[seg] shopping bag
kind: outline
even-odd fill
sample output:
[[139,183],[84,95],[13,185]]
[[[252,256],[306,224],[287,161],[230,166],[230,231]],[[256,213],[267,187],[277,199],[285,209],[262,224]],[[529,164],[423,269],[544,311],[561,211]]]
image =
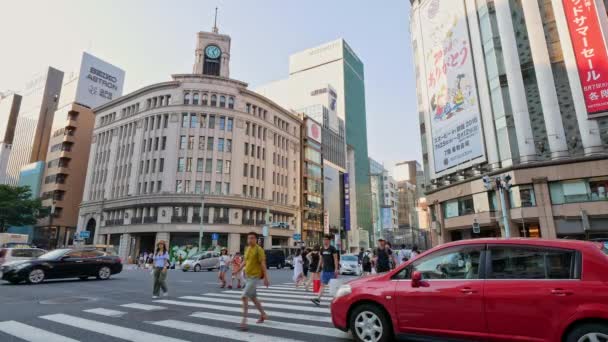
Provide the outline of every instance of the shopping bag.
[[319,293],[321,285],[321,281],[317,279],[315,280],[313,280],[313,292],[315,293]]

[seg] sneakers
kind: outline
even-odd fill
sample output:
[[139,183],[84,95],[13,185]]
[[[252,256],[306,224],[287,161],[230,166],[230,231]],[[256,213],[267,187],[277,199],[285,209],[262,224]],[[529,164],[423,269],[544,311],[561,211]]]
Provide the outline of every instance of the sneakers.
[[316,298],[315,299],[311,299],[311,302],[317,306],[320,306],[320,300]]
[[161,295],[164,297],[168,297],[169,296],[168,292],[165,292]]
[[156,299],[160,298],[158,297],[160,296],[156,296],[156,295],[151,298]]

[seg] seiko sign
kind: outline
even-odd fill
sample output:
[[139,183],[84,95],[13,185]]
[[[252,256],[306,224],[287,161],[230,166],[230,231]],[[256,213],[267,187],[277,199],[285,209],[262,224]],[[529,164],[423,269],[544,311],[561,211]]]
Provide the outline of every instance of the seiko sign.
[[82,59],[76,96],[76,102],[91,108],[95,108],[121,96],[124,82],[124,71],[100,59],[85,52]]

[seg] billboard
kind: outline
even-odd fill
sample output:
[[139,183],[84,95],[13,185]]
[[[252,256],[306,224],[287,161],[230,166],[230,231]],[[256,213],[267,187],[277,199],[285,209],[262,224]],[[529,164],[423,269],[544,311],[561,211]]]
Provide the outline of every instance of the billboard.
[[567,0],[563,0],[563,4],[568,27],[570,34],[577,65],[578,72],[582,87],[587,111],[590,116],[598,116],[593,114],[605,113],[608,112],[608,54],[606,48],[606,43],[603,36],[596,6],[595,1]]
[[319,143],[320,145],[322,142],[322,133],[320,124],[319,124],[314,121],[310,119],[308,119],[307,121],[306,119],[307,133],[307,137]]
[[381,212],[382,224],[382,228],[385,229],[393,229],[392,220],[392,208],[390,207],[383,207]]
[[125,72],[121,69],[85,52],[83,52],[78,84],[76,91],[75,102],[90,108],[95,108],[121,96],[122,95]]
[[424,58],[422,74],[426,80],[428,112],[432,138],[435,174],[450,169],[456,171],[459,165],[474,160],[485,159],[483,139],[475,76],[470,44],[464,0],[443,1],[439,0],[429,0],[420,6],[417,19],[422,37],[421,46]]
[[344,229],[345,231],[349,231],[351,230],[350,219],[350,191],[349,176],[348,172],[343,174],[344,194]]

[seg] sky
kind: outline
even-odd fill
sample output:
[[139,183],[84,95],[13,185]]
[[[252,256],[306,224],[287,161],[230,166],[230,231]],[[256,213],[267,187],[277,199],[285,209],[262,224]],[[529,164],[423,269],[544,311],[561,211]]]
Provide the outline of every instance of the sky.
[[358,0],[255,0],[201,0],[197,1],[119,0],[92,1],[86,0],[56,0],[50,1],[4,0],[0,16],[0,90],[21,90],[27,81],[50,65],[67,73],[78,70],[82,51],[87,51],[126,70],[125,93],[153,83],[169,80],[171,74],[190,73],[194,59],[195,35],[197,31],[210,31],[213,25],[214,8],[219,6],[218,25],[220,32],[232,36],[230,77],[249,83],[249,88],[288,77],[288,55],[341,37],[345,39],[365,65],[366,106],[369,155],[389,169],[398,161],[421,159],[420,139],[416,103],[415,83],[409,31],[409,0],[384,0],[377,2]]

